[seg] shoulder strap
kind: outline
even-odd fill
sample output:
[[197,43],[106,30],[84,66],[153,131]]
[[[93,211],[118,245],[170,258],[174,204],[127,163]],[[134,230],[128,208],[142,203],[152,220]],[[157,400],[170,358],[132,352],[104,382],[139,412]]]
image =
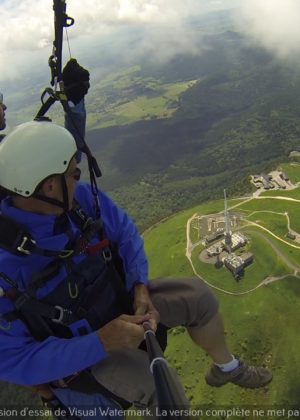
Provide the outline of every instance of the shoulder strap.
[[23,226],[16,222],[12,219],[2,215],[0,215],[0,247],[15,255],[22,256],[27,256],[32,254],[36,254],[49,257],[67,258],[73,255],[74,251],[73,249],[66,249],[58,251],[54,251],[40,248],[36,246],[36,242],[31,235]]
[[36,278],[34,276],[33,280],[25,292],[21,292],[18,288],[17,284],[3,272],[0,272],[0,276],[11,288],[7,291],[3,293],[3,296],[8,298],[14,303],[15,309],[2,315],[2,316],[6,321],[10,322],[20,318],[20,313],[25,313],[31,315],[41,316],[54,322],[68,325],[71,322],[77,320],[71,311],[58,305],[51,305],[36,299],[36,292],[38,287],[45,282],[57,272],[58,267],[50,266],[43,270],[42,270]]
[[[27,256],[32,254],[36,254],[49,257],[63,258],[68,258],[72,256],[76,253],[84,252],[86,249],[91,239],[96,233],[99,238],[101,243],[100,249],[107,248],[105,230],[101,218],[95,220],[87,215],[76,201],[74,208],[67,213],[73,222],[80,230],[82,232],[80,237],[75,243],[73,248],[56,251],[39,248],[29,231],[23,226],[7,216],[0,215],[0,247],[15,255],[22,256]],[[106,259],[108,256],[108,251],[105,251]]]
[[[84,252],[91,255],[101,252],[103,257],[106,262],[110,262],[112,259],[112,255],[109,241],[107,238],[104,225],[101,216],[95,220],[91,217],[86,214],[77,201],[75,201],[75,206],[67,213],[75,225],[79,228],[81,232],[81,236],[77,240],[75,244],[75,252],[80,253]],[[98,243],[94,245],[89,245],[89,243],[96,234],[99,239]]]

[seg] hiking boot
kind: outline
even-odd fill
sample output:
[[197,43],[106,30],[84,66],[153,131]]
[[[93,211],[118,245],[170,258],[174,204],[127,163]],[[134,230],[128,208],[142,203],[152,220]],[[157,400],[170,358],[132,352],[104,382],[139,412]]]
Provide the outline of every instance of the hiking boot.
[[257,388],[262,387],[268,384],[272,379],[272,373],[265,368],[261,367],[247,366],[247,364],[240,360],[238,367],[233,370],[229,372],[223,372],[220,368],[215,365],[212,366],[210,370],[205,377],[206,383],[211,386],[218,387],[222,386],[230,382],[237,385],[241,387],[250,388]]

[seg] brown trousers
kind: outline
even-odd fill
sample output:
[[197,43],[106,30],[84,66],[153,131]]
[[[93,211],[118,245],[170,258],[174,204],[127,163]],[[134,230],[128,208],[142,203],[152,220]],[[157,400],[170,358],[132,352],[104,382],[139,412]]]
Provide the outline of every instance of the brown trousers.
[[[151,282],[150,289],[151,298],[154,305],[160,314],[161,319],[161,323],[171,328],[177,326],[184,325],[182,326],[200,328],[207,324],[218,311],[218,302],[206,284],[198,278],[184,278],[182,279],[158,279]],[[92,372],[97,381],[115,394],[130,402],[138,407],[148,407],[154,405],[156,401],[154,383],[152,375],[149,369],[148,354],[144,351],[138,349],[121,351],[111,353],[109,357],[92,367]]]

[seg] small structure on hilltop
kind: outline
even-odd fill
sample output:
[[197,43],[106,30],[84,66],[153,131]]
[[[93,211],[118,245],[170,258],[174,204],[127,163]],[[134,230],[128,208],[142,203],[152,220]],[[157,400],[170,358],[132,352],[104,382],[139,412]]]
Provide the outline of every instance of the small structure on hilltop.
[[[206,216],[201,218],[203,230],[206,234],[202,243],[206,247],[199,256],[203,262],[214,264],[216,268],[220,268],[223,265],[231,272],[236,279],[240,278],[246,266],[252,263],[254,259],[254,255],[242,249],[247,245],[248,241],[247,237],[237,230],[239,226],[239,222],[240,218],[238,214],[234,215],[229,215],[226,191],[224,188],[224,217],[220,214]],[[240,248],[239,255],[235,253]]]
[[287,174],[278,169],[278,170],[273,171],[268,174],[252,175],[251,177],[251,181],[255,186],[256,188],[261,189],[267,190],[274,189],[285,189],[289,188],[293,185],[292,184]]
[[225,257],[223,261],[225,266],[232,272],[235,278],[237,278],[243,271],[244,266],[242,258],[232,253]]
[[[231,235],[231,248],[230,246],[231,252],[236,250],[246,245],[248,241],[248,239],[243,234],[239,232],[236,232]],[[226,237],[225,239],[225,244],[226,242]],[[226,249],[226,246],[223,247]]]
[[287,238],[294,240],[296,239],[296,234],[292,233],[294,232],[288,231],[287,235],[286,233]]
[[283,179],[285,181],[289,181],[290,180],[288,175],[286,173],[282,172],[279,174],[279,175],[281,179]]
[[236,279],[239,279],[242,274],[243,274],[244,270],[245,267],[253,262],[254,258],[253,254],[248,252],[240,256],[235,255],[234,253],[230,254],[226,257],[225,257],[223,261],[225,266],[231,271]]
[[221,230],[216,232],[210,235],[207,235],[205,238],[205,244],[206,246],[212,243],[217,239],[219,239],[223,237],[224,235],[224,231],[223,229]]

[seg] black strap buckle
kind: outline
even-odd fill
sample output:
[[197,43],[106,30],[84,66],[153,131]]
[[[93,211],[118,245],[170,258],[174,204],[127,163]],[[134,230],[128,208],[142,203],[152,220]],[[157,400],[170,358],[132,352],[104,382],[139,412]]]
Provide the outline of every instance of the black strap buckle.
[[31,299],[31,298],[27,293],[23,293],[16,299],[14,303],[15,303],[15,307],[17,311],[21,310],[21,309],[24,305],[26,306]]
[[32,250],[35,248],[36,242],[34,240],[27,236],[23,236],[21,243],[18,247],[17,245],[17,251],[26,255],[30,255]]

